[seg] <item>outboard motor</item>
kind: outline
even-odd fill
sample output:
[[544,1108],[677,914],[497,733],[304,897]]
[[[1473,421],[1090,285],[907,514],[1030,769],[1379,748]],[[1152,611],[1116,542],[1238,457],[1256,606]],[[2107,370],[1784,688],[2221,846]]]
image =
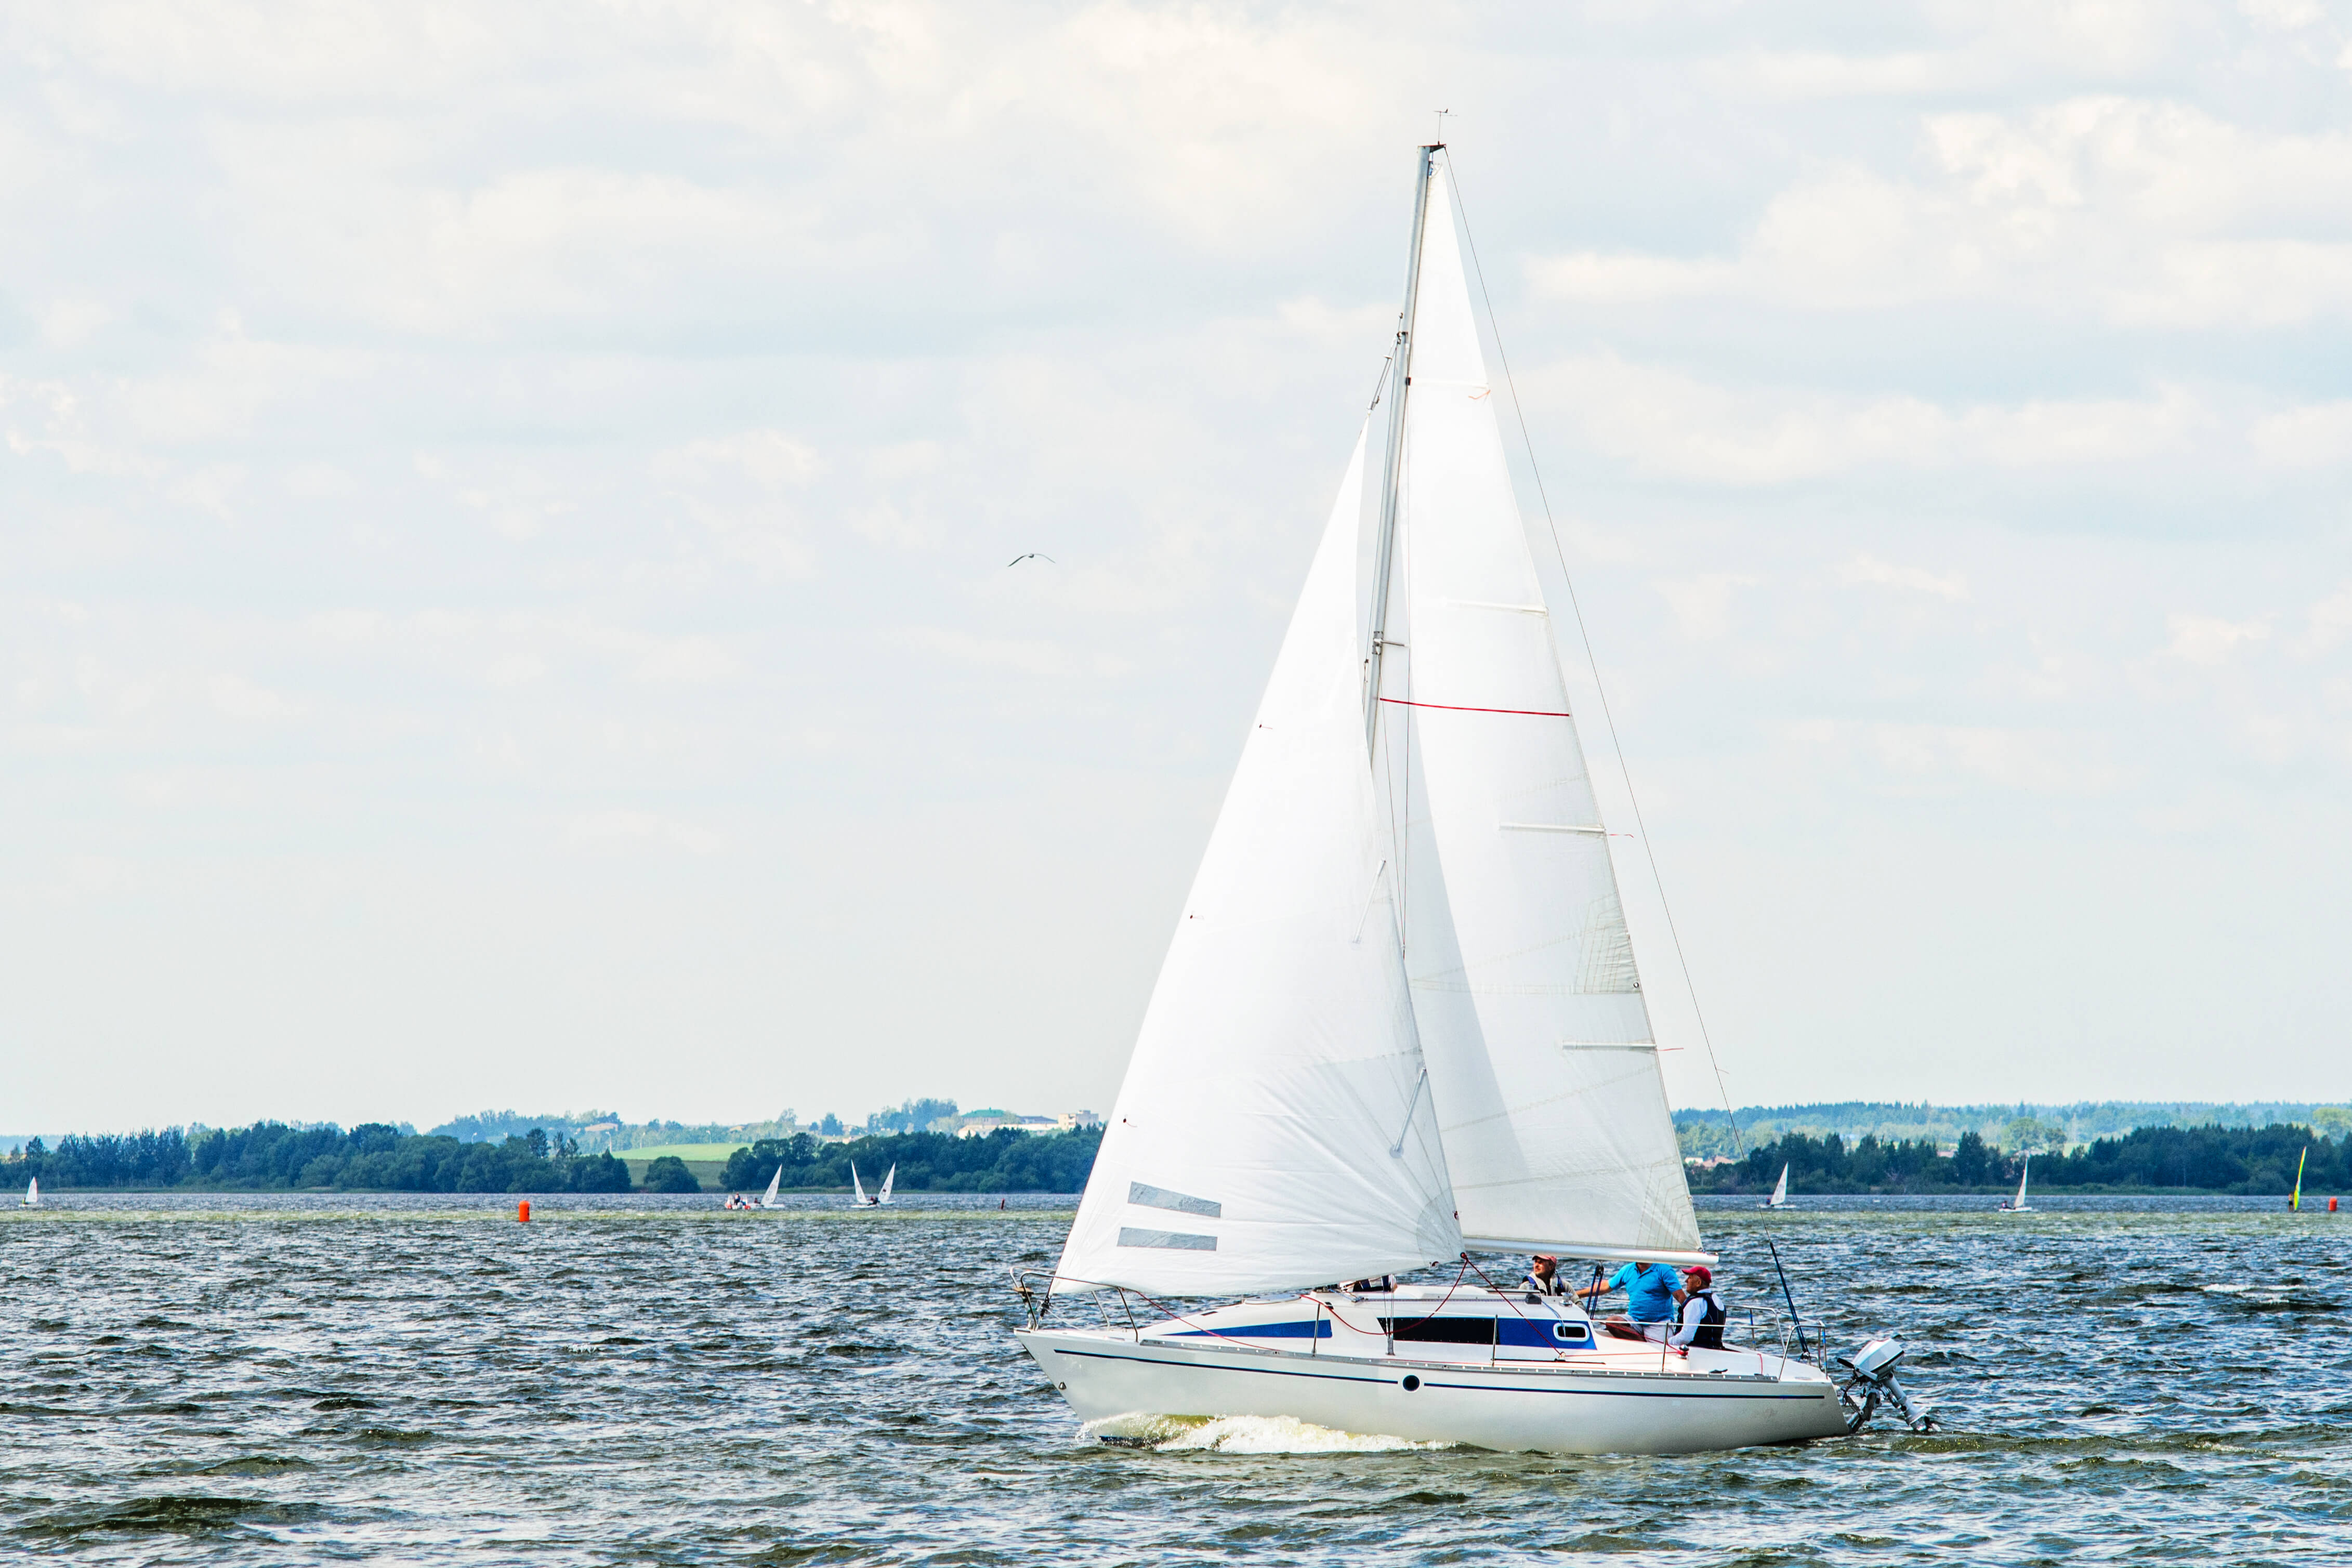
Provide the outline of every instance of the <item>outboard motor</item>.
[[1840,1386],[1840,1399],[1846,1412],[1848,1433],[1859,1432],[1883,1402],[1892,1408],[1913,1432],[1925,1433],[1936,1430],[1934,1420],[1924,1408],[1915,1411],[1896,1379],[1896,1368],[1906,1353],[1904,1345],[1890,1337],[1870,1339],[1858,1350],[1836,1358],[1836,1364],[1847,1374]]

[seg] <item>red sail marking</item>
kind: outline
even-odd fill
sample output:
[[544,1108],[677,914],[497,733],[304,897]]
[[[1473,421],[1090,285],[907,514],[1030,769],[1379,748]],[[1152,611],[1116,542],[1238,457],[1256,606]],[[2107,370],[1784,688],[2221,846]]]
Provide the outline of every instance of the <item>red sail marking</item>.
[[1380,702],[1423,708],[1538,716],[1573,717],[1571,714],[1564,711],[1528,710],[1444,705],[1385,697],[1381,697]]

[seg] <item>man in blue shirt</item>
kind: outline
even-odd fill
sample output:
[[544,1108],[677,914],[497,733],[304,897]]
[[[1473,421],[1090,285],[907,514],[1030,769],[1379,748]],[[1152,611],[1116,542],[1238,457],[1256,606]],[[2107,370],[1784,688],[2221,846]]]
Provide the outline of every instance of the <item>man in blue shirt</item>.
[[1675,1270],[1664,1265],[1636,1261],[1624,1265],[1605,1282],[1597,1282],[1580,1292],[1589,1306],[1596,1305],[1600,1296],[1609,1291],[1622,1289],[1628,1297],[1628,1318],[1610,1318],[1603,1326],[1625,1337],[1664,1341],[1671,1329],[1675,1307],[1675,1295],[1683,1283]]

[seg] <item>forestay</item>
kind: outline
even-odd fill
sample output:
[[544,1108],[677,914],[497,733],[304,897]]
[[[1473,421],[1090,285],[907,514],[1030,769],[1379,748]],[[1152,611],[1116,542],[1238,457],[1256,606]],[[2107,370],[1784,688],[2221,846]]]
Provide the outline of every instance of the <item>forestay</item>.
[[[1511,483],[1443,178],[1429,192],[1402,462],[1400,554],[1406,590],[1409,661],[1391,664],[1383,692],[1392,768],[1409,760],[1417,821],[1407,854],[1408,967],[1463,1233],[1472,1244],[1671,1260],[1703,1256],[1612,862]],[[1409,754],[1395,751],[1402,715],[1410,715]]]
[[1378,834],[1364,737],[1357,640],[1358,536],[1364,481],[1364,443],[1360,437],[1171,945],[1056,1274],[1057,1292],[1112,1285],[1174,1296],[1305,1287],[1450,1260],[1461,1250],[1402,960],[1392,866]]

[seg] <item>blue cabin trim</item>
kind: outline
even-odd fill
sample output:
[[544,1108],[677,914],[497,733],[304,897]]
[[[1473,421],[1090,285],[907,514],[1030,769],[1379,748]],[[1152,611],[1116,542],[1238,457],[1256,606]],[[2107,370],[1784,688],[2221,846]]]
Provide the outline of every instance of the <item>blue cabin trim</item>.
[[1328,1339],[1332,1336],[1332,1323],[1328,1318],[1255,1324],[1218,1330],[1200,1329],[1174,1331],[1166,1337],[1283,1338]]

